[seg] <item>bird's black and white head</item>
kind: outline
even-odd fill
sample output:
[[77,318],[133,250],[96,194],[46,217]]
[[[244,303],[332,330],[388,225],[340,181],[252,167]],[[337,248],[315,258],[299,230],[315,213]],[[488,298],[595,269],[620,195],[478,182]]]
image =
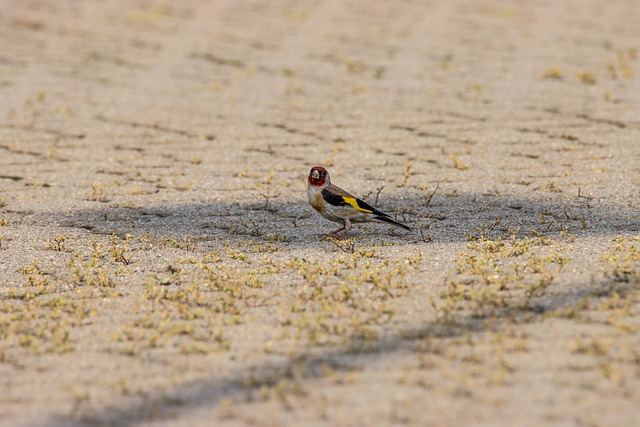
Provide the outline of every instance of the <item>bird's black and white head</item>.
[[324,167],[320,166],[314,166],[311,170],[308,179],[308,185],[315,187],[323,187],[329,185],[330,181],[328,171]]

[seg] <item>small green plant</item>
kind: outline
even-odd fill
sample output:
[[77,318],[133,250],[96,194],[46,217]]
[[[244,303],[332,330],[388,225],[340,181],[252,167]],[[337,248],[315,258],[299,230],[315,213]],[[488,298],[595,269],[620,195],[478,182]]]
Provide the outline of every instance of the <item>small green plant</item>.
[[593,73],[586,71],[582,70],[577,72],[576,73],[576,79],[580,82],[586,85],[594,85],[597,83],[597,79],[595,75]]
[[109,201],[108,200],[106,196],[106,186],[103,184],[99,183],[97,184],[93,184],[92,186],[92,190],[91,194],[88,198],[89,201],[105,202]]
[[[413,162],[410,161],[406,163],[404,176],[402,180],[399,185],[400,187],[404,187],[407,183],[413,174]],[[376,200],[377,202],[377,197]]]
[[[132,254],[129,254],[130,250],[127,246],[122,243],[119,243],[117,236],[114,235],[110,236],[110,243],[109,252],[112,258],[116,263],[120,263],[125,265],[129,265],[132,261]],[[131,236],[127,235],[124,240],[126,242],[130,240]]]
[[64,243],[67,239],[67,234],[66,232],[62,234],[53,238],[50,242],[47,247],[52,250],[60,252],[65,250],[64,247]]
[[552,80],[562,80],[563,78],[563,73],[561,68],[559,67],[551,67],[544,72],[542,76],[543,79]]

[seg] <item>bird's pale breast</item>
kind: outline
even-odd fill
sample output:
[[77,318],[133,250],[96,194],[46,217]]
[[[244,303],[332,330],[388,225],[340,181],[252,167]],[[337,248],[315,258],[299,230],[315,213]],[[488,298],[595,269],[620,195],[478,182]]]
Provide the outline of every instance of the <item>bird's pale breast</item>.
[[322,193],[318,191],[314,191],[310,189],[309,188],[308,195],[309,202],[314,209],[320,212],[324,211],[326,207],[326,203],[322,196]]

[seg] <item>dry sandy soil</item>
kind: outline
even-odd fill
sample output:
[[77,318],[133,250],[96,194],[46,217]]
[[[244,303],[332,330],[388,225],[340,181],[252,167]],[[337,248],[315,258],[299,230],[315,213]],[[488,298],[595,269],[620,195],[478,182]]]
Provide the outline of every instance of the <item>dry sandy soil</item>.
[[[640,24],[639,1],[277,1],[1,1],[0,8],[0,425],[241,425],[640,426]],[[335,183],[411,225],[413,232],[376,224],[359,225],[343,242],[318,237],[337,228],[312,211],[306,201],[306,175],[315,163],[327,166]]]

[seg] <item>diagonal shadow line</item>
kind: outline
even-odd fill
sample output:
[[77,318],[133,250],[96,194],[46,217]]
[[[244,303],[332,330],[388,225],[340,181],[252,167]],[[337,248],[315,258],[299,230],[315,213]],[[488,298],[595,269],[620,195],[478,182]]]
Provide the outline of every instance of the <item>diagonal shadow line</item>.
[[[431,337],[444,339],[457,336],[462,333],[477,333],[484,330],[482,322],[472,317],[463,317],[456,327],[448,327],[439,322],[429,321],[420,323],[409,332],[395,331],[382,340],[371,343],[355,339],[340,348],[315,349],[280,362],[264,361],[254,365],[248,376],[245,368],[237,370],[228,379],[211,378],[195,383],[186,383],[168,392],[159,392],[144,398],[142,402],[127,403],[80,416],[57,416],[44,424],[85,425],[129,425],[156,419],[173,419],[194,408],[216,405],[224,398],[249,398],[263,385],[270,385],[299,374],[304,379],[320,378],[325,365],[337,370],[351,369],[355,364],[355,354],[379,357],[391,357],[417,340]],[[489,231],[500,235],[514,226],[526,227],[539,224],[539,215],[548,216],[556,221],[566,220],[564,228],[582,235],[607,235],[626,234],[640,230],[640,222],[631,207],[612,204],[603,207],[580,200],[560,200],[544,202],[522,198],[480,198],[473,194],[457,197],[442,197],[426,209],[417,202],[388,198],[388,205],[405,203],[419,221],[433,223],[427,212],[446,213],[445,218],[437,221],[442,230],[433,230],[434,235],[446,242],[465,241],[464,232],[450,232],[449,228],[468,230],[474,227],[491,225],[495,218],[509,216]],[[308,230],[319,219],[301,218],[300,213],[303,203],[296,200],[281,200],[273,204],[271,210],[260,210],[258,204],[220,203],[177,205],[163,205],[137,209],[105,207],[100,209],[58,214],[58,220],[63,226],[85,228],[92,232],[108,232],[109,228],[118,233],[127,233],[134,229],[141,232],[182,234],[200,230],[217,230],[212,235],[212,239],[262,239],[263,237],[234,234],[215,228],[206,228],[208,217],[232,217],[241,220],[254,211],[256,221],[264,221],[283,216],[300,220],[298,239],[292,242],[293,247],[306,247],[317,240],[313,232],[322,226],[318,224]],[[579,286],[575,290],[554,294],[555,298],[544,303],[542,312],[557,311],[569,308],[577,301],[593,294],[593,287]],[[582,230],[580,220],[571,219],[574,214],[584,216],[592,225]],[[50,220],[51,214],[35,214],[34,222]],[[277,221],[264,226],[269,230],[282,229]],[[557,236],[561,230],[552,226],[546,233]],[[100,230],[100,224],[106,215],[107,228]],[[138,227],[129,225],[131,217],[139,221]],[[498,318],[508,317],[509,312],[498,312]],[[534,318],[539,318],[541,313],[533,312]]]
[[[250,374],[246,374],[246,368],[236,371],[230,378],[222,379],[215,378],[202,381],[197,384],[185,384],[167,392],[158,393],[145,397],[141,402],[103,409],[93,413],[54,416],[51,422],[45,422],[42,427],[58,423],[68,426],[89,426],[134,425],[143,421],[166,420],[176,419],[182,414],[198,408],[215,406],[224,399],[244,399],[248,401],[258,400],[256,393],[264,386],[273,386],[284,380],[307,380],[321,377],[328,366],[335,371],[349,370],[358,365],[348,359],[362,356],[363,352],[355,352],[353,348],[347,346],[339,348],[299,354],[279,363],[273,362],[264,362],[250,367]],[[409,342],[395,338],[387,341],[367,344],[367,350],[364,354],[393,356],[393,352]],[[446,337],[446,334],[435,334],[430,336]],[[420,338],[427,337],[421,333]]]
[[[362,357],[393,359],[396,354],[404,350],[415,351],[415,342],[432,339],[448,339],[470,334],[479,334],[487,331],[487,325],[496,326],[496,319],[513,321],[513,316],[522,313],[520,308],[508,307],[488,318],[477,318],[472,315],[460,316],[453,325],[437,320],[422,322],[416,327],[393,332],[387,337],[374,342],[354,338],[341,347],[312,349],[305,353],[297,354],[279,362],[261,362],[250,367],[250,373],[246,374],[246,368],[238,369],[227,379],[211,378],[196,383],[187,383],[171,390],[150,395],[138,402],[102,409],[92,413],[65,415],[58,415],[42,425],[89,426],[134,425],[138,423],[160,420],[172,420],[197,408],[215,406],[225,399],[244,399],[248,402],[260,400],[258,393],[263,386],[273,386],[284,380],[298,381],[322,378],[328,367],[333,371],[346,371],[363,367]],[[587,287],[579,287],[574,291],[555,294],[555,299],[548,299],[543,310],[537,309],[525,312],[527,323],[543,320],[551,314],[571,308],[584,298],[595,295],[598,290],[611,286],[608,279]],[[640,283],[629,283],[626,288],[637,287]],[[287,408],[288,402],[282,402]]]

